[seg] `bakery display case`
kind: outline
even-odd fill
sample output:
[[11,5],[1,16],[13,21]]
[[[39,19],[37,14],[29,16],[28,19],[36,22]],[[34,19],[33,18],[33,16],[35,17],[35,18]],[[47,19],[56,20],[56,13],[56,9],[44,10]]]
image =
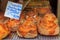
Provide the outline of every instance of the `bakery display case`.
[[59,23],[59,19],[58,21],[60,15],[59,14],[59,4],[58,0],[53,1],[55,0],[9,0],[10,1],[24,5],[23,6],[22,10],[19,20],[9,18],[4,16],[4,15],[6,8],[6,7],[8,0],[3,0],[0,2],[1,3],[0,10],[1,10],[0,13],[1,17],[0,15],[0,32],[1,36],[0,34],[0,40],[3,40],[1,39],[6,40],[60,40],[60,35],[59,30],[60,32],[59,27],[60,29],[59,25],[60,27]]

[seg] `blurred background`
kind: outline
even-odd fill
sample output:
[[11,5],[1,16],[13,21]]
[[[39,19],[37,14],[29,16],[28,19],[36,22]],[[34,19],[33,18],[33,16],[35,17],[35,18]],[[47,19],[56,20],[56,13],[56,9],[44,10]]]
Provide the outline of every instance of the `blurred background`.
[[[1,0],[0,1],[0,9],[1,11],[5,11],[7,3],[9,1],[18,2],[23,0]],[[49,0],[52,10],[52,13],[53,11],[56,16],[57,16],[57,12],[58,0]],[[26,1],[28,0],[24,0],[22,1]],[[42,0],[38,0],[38,1],[40,1]],[[33,0],[36,1],[37,1],[37,0]]]

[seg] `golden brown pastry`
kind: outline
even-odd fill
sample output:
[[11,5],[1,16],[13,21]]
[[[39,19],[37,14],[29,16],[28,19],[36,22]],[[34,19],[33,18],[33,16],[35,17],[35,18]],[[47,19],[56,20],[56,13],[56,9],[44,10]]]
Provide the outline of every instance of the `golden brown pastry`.
[[[19,25],[19,28],[18,28],[17,33],[19,37],[24,37],[24,38],[35,38],[37,36],[37,28],[35,22],[34,22],[33,18],[27,15],[26,16],[25,15],[23,16],[22,14],[20,21],[21,24]],[[23,22],[21,22],[22,20],[25,20]],[[21,19],[23,19],[21,20]],[[31,15],[31,14],[30,14]],[[24,16],[25,16],[25,17]]]
[[45,14],[43,18],[41,20],[38,25],[38,32],[43,35],[51,35],[52,36],[60,34],[59,33],[59,29],[58,20],[54,14],[52,13],[48,13],[46,14]]
[[37,11],[37,8],[33,8],[31,12],[30,10],[27,14],[29,16],[26,16],[26,17],[30,16],[28,17],[32,17],[36,23],[38,21],[39,23],[40,17]]
[[6,25],[1,23],[0,24],[0,39],[2,39],[6,37],[6,35],[7,37],[9,33],[10,35],[10,32]]
[[12,31],[16,31],[18,27],[19,23],[19,20],[11,19],[9,19],[7,23],[7,25],[11,32]]

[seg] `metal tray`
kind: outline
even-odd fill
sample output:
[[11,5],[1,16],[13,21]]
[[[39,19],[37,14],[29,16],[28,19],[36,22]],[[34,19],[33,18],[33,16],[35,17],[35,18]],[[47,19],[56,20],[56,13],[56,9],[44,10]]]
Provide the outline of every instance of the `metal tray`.
[[15,33],[12,33],[12,36],[8,37],[2,40],[60,40],[60,36],[53,36],[55,37],[51,36],[53,37],[49,36],[42,36],[40,35],[36,38],[32,39],[28,39],[17,37],[19,36]]

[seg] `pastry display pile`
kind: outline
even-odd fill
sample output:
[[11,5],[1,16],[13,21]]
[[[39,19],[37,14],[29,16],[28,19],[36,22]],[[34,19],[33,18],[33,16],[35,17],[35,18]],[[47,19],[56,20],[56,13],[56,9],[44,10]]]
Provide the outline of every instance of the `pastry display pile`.
[[[35,38],[39,35],[52,36],[58,35],[59,34],[59,30],[58,19],[51,10],[51,8],[49,7],[41,7],[39,8],[33,8],[24,10],[21,12],[20,19],[18,20],[6,18],[2,15],[4,15],[3,12],[0,12],[0,14],[2,14],[0,17],[0,39],[2,39],[8,36],[11,32],[15,32],[19,37],[26,38]],[[27,11],[26,12],[26,10],[27,10]]]

